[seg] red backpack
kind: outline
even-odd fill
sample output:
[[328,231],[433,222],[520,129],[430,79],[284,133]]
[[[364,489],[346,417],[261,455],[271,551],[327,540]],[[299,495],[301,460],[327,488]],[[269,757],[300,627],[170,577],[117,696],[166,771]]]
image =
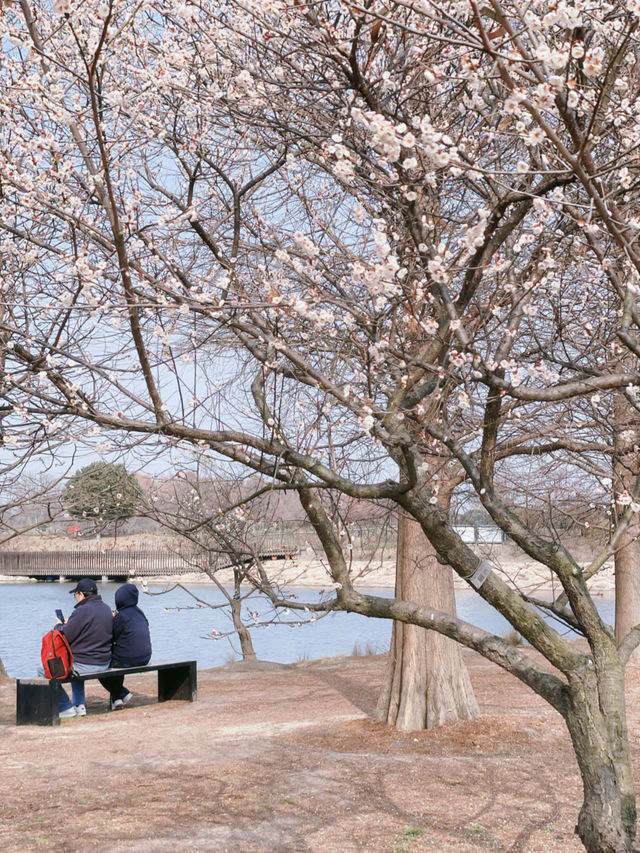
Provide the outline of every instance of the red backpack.
[[65,679],[70,675],[73,664],[73,655],[71,649],[67,640],[63,633],[56,629],[54,629],[46,633],[42,639],[41,656],[42,664],[44,668],[45,677],[51,679]]

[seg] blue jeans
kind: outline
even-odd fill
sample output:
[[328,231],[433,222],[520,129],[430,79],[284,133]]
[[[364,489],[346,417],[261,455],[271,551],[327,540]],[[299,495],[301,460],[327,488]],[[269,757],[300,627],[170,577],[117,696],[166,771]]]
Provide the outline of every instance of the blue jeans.
[[[72,699],[70,700],[67,693],[59,682],[57,686],[58,690],[58,704],[59,712],[64,711],[73,706],[82,705],[85,703],[85,686],[84,681],[78,680],[72,678],[71,683],[71,689]],[[75,662],[72,669],[79,674],[101,671],[108,669],[110,665],[109,662],[102,664],[87,664]]]

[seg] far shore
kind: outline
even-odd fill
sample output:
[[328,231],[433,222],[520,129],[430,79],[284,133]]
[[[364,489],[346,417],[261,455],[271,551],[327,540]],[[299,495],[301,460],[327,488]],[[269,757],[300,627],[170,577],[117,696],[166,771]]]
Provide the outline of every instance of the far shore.
[[[482,555],[510,586],[526,594],[534,596],[538,594],[546,596],[559,590],[559,584],[546,567],[513,553],[515,549],[508,545],[494,548]],[[278,587],[293,588],[331,589],[334,585],[325,561],[300,556],[296,559],[276,560],[268,566],[271,582]],[[362,589],[393,589],[395,584],[395,559],[389,559],[381,562],[354,560],[351,565],[351,575],[354,585]],[[180,575],[144,577],[132,576],[131,581],[142,585],[146,584],[170,586],[178,583],[187,586],[209,585],[211,581],[202,573],[189,573]],[[615,587],[613,566],[605,566],[589,583],[592,594],[599,596],[612,595]],[[27,577],[0,576],[0,584],[38,582]],[[234,584],[232,571],[224,571],[218,574],[219,579],[226,587]],[[469,589],[466,582],[455,575],[454,582],[456,589]]]

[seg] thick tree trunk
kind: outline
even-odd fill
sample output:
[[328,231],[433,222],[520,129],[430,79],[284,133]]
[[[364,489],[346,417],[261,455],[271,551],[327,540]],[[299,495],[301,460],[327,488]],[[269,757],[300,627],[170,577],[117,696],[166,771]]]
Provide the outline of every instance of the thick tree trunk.
[[[615,554],[615,630],[616,640],[619,645],[632,628],[640,622],[640,519],[637,513],[633,513],[630,523],[623,534]],[[622,395],[618,394],[615,401],[615,424],[613,473],[614,477],[614,492],[617,499],[622,493],[633,494],[638,473],[639,455],[636,448],[640,442],[637,426],[637,412],[633,409]],[[632,659],[636,662],[640,661],[640,647],[632,654]],[[627,508],[624,504],[617,503],[616,508],[619,514]]]
[[[635,513],[625,533],[615,557],[615,635],[619,645],[632,628],[640,622],[640,543],[637,538],[640,534],[640,518]],[[640,647],[632,653],[631,660],[640,662]]]
[[598,679],[594,671],[570,677],[570,705],[566,718],[583,781],[584,798],[576,830],[588,853],[633,853],[636,827],[636,806],[626,723],[624,689],[624,670],[612,660],[604,669]]
[[[374,717],[406,731],[435,727],[447,721],[476,717],[479,711],[466,668],[463,663],[460,646],[443,635],[412,625],[394,622],[387,670]],[[395,597],[433,607],[455,615],[455,604],[452,569],[437,562],[435,552],[417,523],[401,512],[399,516]]]

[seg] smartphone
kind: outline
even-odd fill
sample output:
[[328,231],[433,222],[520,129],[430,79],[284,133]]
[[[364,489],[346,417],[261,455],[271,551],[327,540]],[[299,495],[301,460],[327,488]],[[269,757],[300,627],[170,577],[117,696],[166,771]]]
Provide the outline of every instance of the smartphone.
[[55,614],[58,619],[62,622],[64,623],[65,621],[62,610],[60,609],[56,609]]

